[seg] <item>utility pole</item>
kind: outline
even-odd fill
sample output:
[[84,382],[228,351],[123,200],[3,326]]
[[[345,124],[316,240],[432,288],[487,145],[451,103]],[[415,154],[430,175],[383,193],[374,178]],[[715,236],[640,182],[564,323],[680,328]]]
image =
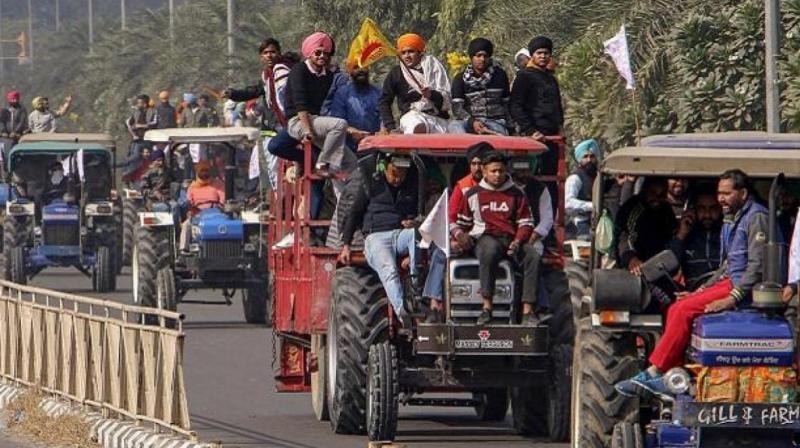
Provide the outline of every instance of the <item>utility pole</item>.
[[234,0],[227,0],[227,42],[228,54],[229,58],[232,58],[235,50],[234,33]]
[[174,15],[174,0],[168,0],[169,18],[169,32],[170,48],[173,48],[174,44],[174,28],[175,24]]
[[126,7],[125,0],[120,0],[121,18],[121,28],[122,30],[126,30]]
[[32,1],[28,0],[27,4],[28,8],[28,40],[29,48],[28,55],[30,62],[30,66],[32,70],[34,63],[34,38],[33,34],[32,13]]
[[[5,80],[5,64],[3,50],[3,46],[0,42],[0,83]],[[2,40],[3,21],[2,8],[2,0],[0,0],[0,40]]]
[[90,54],[93,53],[94,36],[93,17],[93,0],[87,0],[88,5],[88,20],[89,46],[89,50]]
[[60,0],[55,0],[55,28],[57,32],[61,30],[61,26],[60,7]]
[[780,90],[779,77],[777,67],[777,60],[780,50],[779,34],[781,26],[779,4],[779,0],[765,0],[765,38],[766,112],[766,124],[767,132],[774,133],[779,133],[781,129],[780,112]]

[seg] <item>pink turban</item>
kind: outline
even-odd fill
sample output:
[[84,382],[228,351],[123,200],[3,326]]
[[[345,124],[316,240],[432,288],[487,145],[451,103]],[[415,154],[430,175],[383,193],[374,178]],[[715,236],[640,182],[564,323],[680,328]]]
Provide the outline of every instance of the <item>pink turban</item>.
[[333,52],[334,44],[332,38],[327,33],[321,32],[315,32],[304,39],[301,49],[303,56],[307,59],[311,57],[318,48],[322,48],[326,52],[331,53]]

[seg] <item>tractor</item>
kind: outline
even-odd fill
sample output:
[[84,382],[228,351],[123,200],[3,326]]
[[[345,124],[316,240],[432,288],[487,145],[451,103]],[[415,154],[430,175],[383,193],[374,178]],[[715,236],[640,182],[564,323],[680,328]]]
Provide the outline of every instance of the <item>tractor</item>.
[[4,222],[4,274],[6,279],[22,285],[47,267],[72,266],[92,279],[93,288],[99,292],[113,291],[116,287],[116,262],[117,227],[111,193],[113,154],[106,146],[95,143],[67,143],[43,141],[18,143],[8,154],[7,164],[10,175],[10,194],[6,206],[6,218]]
[[[640,146],[618,149],[602,160],[596,185],[602,185],[605,178],[620,175],[670,177],[715,182],[721,173],[735,167],[749,174],[759,197],[769,197],[770,225],[764,252],[763,281],[754,288],[751,307],[696,318],[684,365],[665,372],[664,380],[669,395],[644,393],[641,397],[626,397],[615,391],[614,385],[642,370],[663,330],[663,308],[674,299],[680,286],[680,264],[672,251],[665,251],[644,262],[640,277],[622,269],[609,268],[592,241],[590,285],[585,289],[576,314],[580,316],[573,355],[572,446],[577,448],[756,447],[794,447],[800,425],[800,406],[795,395],[797,380],[795,323],[780,298],[785,281],[786,247],[779,235],[776,218],[785,172],[786,182],[797,182],[800,172],[800,135],[731,132],[727,133],[654,136],[643,140]],[[595,195],[595,212],[602,210],[601,195]]]
[[[504,421],[510,406],[516,431],[561,442],[569,438],[570,369],[573,332],[572,308],[560,250],[545,259],[547,275],[557,275],[562,288],[550,300],[553,316],[547,325],[521,326],[521,277],[511,260],[502,261],[494,301],[496,322],[480,326],[475,323],[482,307],[478,289],[478,261],[470,255],[447,259],[443,322],[423,323],[425,304],[407,278],[406,299],[412,318],[410,325],[400,326],[378,276],[368,265],[356,241],[351,246],[353,262],[347,266],[337,264],[338,249],[335,236],[348,209],[350,183],[343,191],[331,220],[310,218],[308,204],[314,189],[311,183],[324,181],[310,173],[294,181],[284,180],[274,192],[269,233],[271,273],[274,279],[275,320],[273,328],[280,342],[279,355],[278,390],[283,392],[310,391],[315,417],[329,421],[335,433],[366,434],[373,441],[392,440],[396,437],[400,404],[411,406],[471,406],[483,421]],[[484,140],[511,158],[512,162],[529,166],[530,158],[548,149],[546,145],[528,138],[445,134],[372,136],[363,140],[359,147],[359,166],[349,182],[357,183],[370,177],[385,156],[410,158],[409,174],[419,183],[419,210],[429,200],[427,171],[436,164],[448,179],[445,189],[466,173],[465,149]],[[557,184],[561,217],[563,213],[564,147],[558,139],[560,160],[558,176],[540,176],[540,180]],[[322,229],[328,231],[328,245],[314,245],[311,237]],[[427,393],[467,393],[470,397],[430,397]],[[305,172],[311,173],[312,151],[306,151]],[[557,219],[558,240],[563,242],[563,220]],[[278,244],[288,239],[292,244]]]
[[[190,301],[194,303],[231,304],[236,292],[241,290],[245,317],[248,323],[266,324],[271,316],[266,263],[265,227],[261,224],[260,200],[253,201],[253,197],[262,198],[262,176],[252,179],[258,186],[249,193],[245,187],[252,151],[256,151],[254,161],[264,158],[259,130],[250,128],[185,128],[147,131],[146,141],[166,145],[166,175],[171,186],[171,201],[161,201],[145,197],[143,210],[138,213],[132,267],[134,302],[141,305],[175,310],[179,302],[190,303],[183,298],[189,290],[220,289],[225,301]],[[212,160],[217,170],[216,177],[224,179],[225,203],[214,203],[185,218],[191,220],[184,227],[181,223],[187,189],[192,179],[187,174],[194,160]],[[190,234],[182,234],[182,227],[187,228]],[[186,238],[182,248],[181,238]]]

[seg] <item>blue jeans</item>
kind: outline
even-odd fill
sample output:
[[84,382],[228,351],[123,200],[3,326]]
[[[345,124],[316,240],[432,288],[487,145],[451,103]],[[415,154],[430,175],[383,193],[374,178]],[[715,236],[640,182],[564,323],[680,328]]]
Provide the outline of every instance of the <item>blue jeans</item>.
[[423,291],[423,297],[441,301],[443,297],[444,279],[446,267],[446,258],[443,250],[435,246],[431,246],[431,253],[428,274]]
[[412,278],[416,276],[416,238],[414,229],[399,229],[388,231],[372,233],[365,238],[365,256],[370,267],[377,272],[390,302],[397,313],[403,311],[404,291],[398,268],[398,259],[405,256],[410,256],[410,269]]
[[271,138],[267,146],[267,150],[272,154],[278,157],[291,161],[302,163],[304,159],[304,151],[297,149],[299,141],[290,136],[285,130],[281,131],[275,136]]
[[[509,135],[506,125],[506,120],[502,119],[496,119],[498,120],[491,119],[477,118],[474,120],[481,121],[489,130],[504,136]],[[469,120],[456,120],[451,122],[451,124],[448,128],[449,133],[474,133],[473,128],[469,126]]]

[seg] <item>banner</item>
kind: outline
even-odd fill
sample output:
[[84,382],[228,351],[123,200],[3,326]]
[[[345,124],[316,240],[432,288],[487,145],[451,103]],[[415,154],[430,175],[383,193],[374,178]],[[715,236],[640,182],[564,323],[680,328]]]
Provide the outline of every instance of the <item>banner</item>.
[[[444,251],[446,257],[449,257],[449,244],[450,240],[448,218],[448,191],[445,190],[432,209],[420,227],[419,230],[422,237],[423,243],[427,243],[428,248],[431,242]],[[424,245],[420,244],[421,248]]]
[[623,24],[617,34],[612,38],[604,42],[604,52],[611,56],[617,69],[626,82],[626,89],[631,90],[635,90],[635,80],[630,61],[630,57],[627,40],[625,25]]
[[371,19],[365,18],[358,33],[353,40],[348,55],[348,61],[360,68],[366,67],[384,57],[398,55],[396,49],[389,42],[379,29],[376,23]]

